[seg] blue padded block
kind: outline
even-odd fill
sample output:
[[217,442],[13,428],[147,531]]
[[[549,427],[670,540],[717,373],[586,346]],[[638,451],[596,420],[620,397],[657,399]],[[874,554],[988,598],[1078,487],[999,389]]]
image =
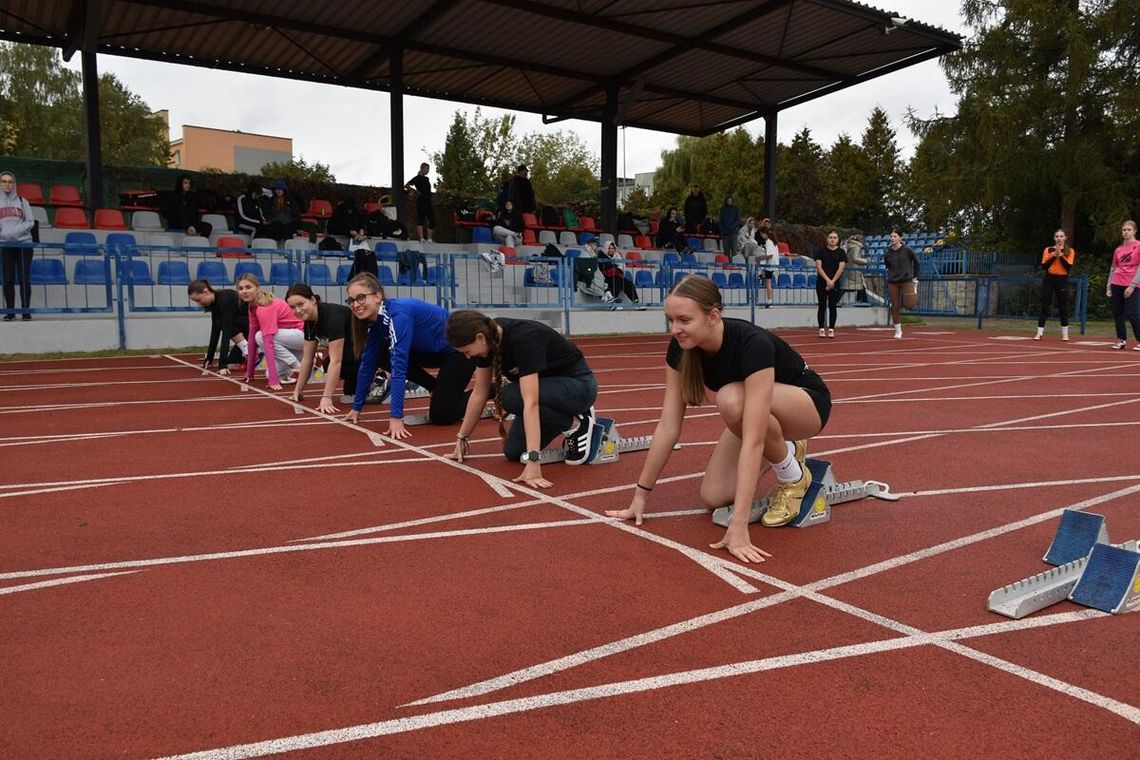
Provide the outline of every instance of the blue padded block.
[[1093,547],[1087,563],[1075,587],[1068,597],[1074,602],[1110,613],[1120,612],[1125,602],[1129,597],[1140,565],[1140,553],[1105,544],[1098,544]]
[[1104,515],[1065,509],[1053,540],[1043,560],[1051,565],[1062,565],[1087,556],[1099,541],[1107,541],[1107,534],[1104,530],[1105,520]]

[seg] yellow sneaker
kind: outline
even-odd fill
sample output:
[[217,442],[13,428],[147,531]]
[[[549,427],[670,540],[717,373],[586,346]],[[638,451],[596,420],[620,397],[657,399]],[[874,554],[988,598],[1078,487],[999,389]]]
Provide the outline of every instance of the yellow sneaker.
[[798,516],[803,499],[812,483],[812,476],[809,468],[803,464],[801,477],[798,481],[786,483],[780,483],[775,490],[771,505],[763,514],[761,520],[762,525],[766,527],[779,527],[790,523]]

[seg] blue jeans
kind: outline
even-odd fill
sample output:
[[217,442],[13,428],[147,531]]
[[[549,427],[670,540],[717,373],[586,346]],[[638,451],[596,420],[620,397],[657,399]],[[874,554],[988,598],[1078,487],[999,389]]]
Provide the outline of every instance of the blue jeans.
[[[539,377],[539,408],[541,435],[539,447],[544,448],[553,440],[573,426],[576,415],[585,414],[597,398],[597,382],[593,374],[587,370],[587,374],[571,377],[561,376]],[[525,428],[523,418],[523,402],[520,385],[516,383],[508,383],[502,389],[502,402],[505,410],[516,415],[504,443],[503,452],[507,459],[517,461],[527,451]]]

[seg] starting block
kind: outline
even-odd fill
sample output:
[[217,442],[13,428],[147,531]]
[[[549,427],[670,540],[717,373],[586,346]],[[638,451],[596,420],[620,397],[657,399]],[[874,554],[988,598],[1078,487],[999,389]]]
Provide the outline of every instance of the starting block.
[[[652,442],[652,436],[638,436],[624,439],[620,434],[615,421],[610,418],[596,416],[591,445],[591,455],[586,464],[602,464],[617,461],[620,453],[648,450]],[[566,457],[566,446],[555,449],[545,449],[540,452],[540,463],[544,464],[564,461]]]
[[[1140,608],[1140,546],[1136,540],[1120,545],[1109,545],[1104,515],[1065,510],[1044,561],[1054,563],[1056,567],[1005,586],[990,593],[987,606],[989,610],[1014,619],[1019,619],[1066,599],[1110,613],[1128,612]],[[1063,563],[1057,561],[1072,557]]]
[[[830,521],[832,505],[858,500],[869,497],[896,502],[901,496],[891,493],[887,483],[872,480],[866,481],[859,480],[837,483],[830,461],[807,458],[806,463],[812,475],[812,483],[801,503],[799,514],[790,524],[794,527],[808,527]],[[757,522],[772,503],[772,497],[763,497],[753,502],[749,517],[749,523]],[[712,515],[713,523],[726,528],[731,520],[732,506],[726,506],[715,510]]]

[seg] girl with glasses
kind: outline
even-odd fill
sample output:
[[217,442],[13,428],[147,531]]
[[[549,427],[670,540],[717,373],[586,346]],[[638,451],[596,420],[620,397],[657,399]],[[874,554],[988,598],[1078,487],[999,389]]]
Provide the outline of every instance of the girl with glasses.
[[1122,226],[1122,243],[1115,249],[1109,274],[1106,294],[1111,300],[1116,332],[1117,342],[1111,347],[1116,350],[1123,350],[1127,344],[1126,318],[1131,325],[1137,342],[1133,349],[1140,352],[1140,315],[1136,314],[1140,303],[1135,291],[1140,283],[1140,240],[1136,239],[1137,226],[1134,220],[1126,220]]
[[339,411],[333,402],[336,385],[339,379],[343,379],[345,397],[341,401],[350,401],[356,390],[358,367],[354,351],[345,350],[346,340],[350,334],[352,315],[349,309],[343,305],[323,302],[307,284],[300,283],[290,286],[285,299],[295,316],[303,321],[304,345],[300,371],[293,395],[293,401],[302,402],[305,386],[317,359],[319,342],[327,344],[327,356],[324,360],[325,379],[323,393],[316,409],[327,414],[334,414]]
[[[246,273],[237,278],[236,287],[239,298],[249,307],[249,332],[254,336],[257,347],[265,354],[268,387],[273,390],[282,390],[283,386],[297,382],[294,374],[300,366],[300,355],[303,349],[303,322],[293,314],[286,302],[261,288],[258,279],[254,274]],[[245,377],[246,382],[252,381],[255,369],[256,360],[247,361]]]
[[[548,488],[553,484],[542,476],[540,451],[560,434],[566,436],[566,464],[579,465],[588,462],[595,423],[593,406],[597,395],[597,381],[577,346],[547,325],[537,321],[507,318],[493,319],[478,311],[460,310],[451,315],[447,324],[447,339],[455,349],[476,362],[475,382],[451,458],[461,461],[467,454],[469,436],[473,431],[489,398],[494,395],[495,416],[500,420],[500,434],[504,439],[503,453],[508,460],[524,462],[524,471],[514,480],[536,488]],[[503,421],[509,412],[516,416],[508,432]]]
[[647,499],[680,436],[686,408],[703,404],[711,390],[725,427],[707,464],[700,492],[701,502],[711,509],[733,504],[731,520],[724,537],[710,548],[728,550],[735,558],[747,562],[761,562],[770,555],[752,544],[748,524],[758,480],[769,467],[776,472],[777,484],[772,503],[760,520],[765,527],[779,527],[794,520],[813,478],[806,464],[806,440],[821,432],[831,411],[831,395],[825,383],[786,342],[771,332],[744,320],[722,318],[723,307],[718,287],[708,278],[690,274],[674,287],[665,301],[665,312],[672,337],[666,355],[666,382],[664,406],[628,509],[606,511],[608,516],[642,522]]
[[[346,302],[353,316],[351,327],[354,353],[359,363],[353,408],[344,419],[356,422],[367,398],[372,379],[380,367],[390,370],[388,390],[391,398],[389,427],[384,434],[397,438],[407,438],[412,435],[403,422],[406,383],[410,380],[431,391],[428,419],[434,425],[451,425],[463,418],[467,399],[466,388],[474,371],[474,363],[451,347],[445,337],[444,329],[448,316],[446,309],[415,298],[387,299],[381,285],[373,275],[364,272],[348,282]],[[436,376],[427,372],[427,368],[439,368]]]
[[1068,341],[1068,301],[1069,273],[1075,261],[1075,251],[1067,245],[1067,235],[1063,229],[1055,230],[1053,245],[1044,249],[1040,265],[1045,273],[1042,284],[1041,305],[1036,334],[1034,340],[1040,341],[1043,337],[1045,325],[1052,308],[1053,295],[1056,296],[1061,327],[1061,341]]

